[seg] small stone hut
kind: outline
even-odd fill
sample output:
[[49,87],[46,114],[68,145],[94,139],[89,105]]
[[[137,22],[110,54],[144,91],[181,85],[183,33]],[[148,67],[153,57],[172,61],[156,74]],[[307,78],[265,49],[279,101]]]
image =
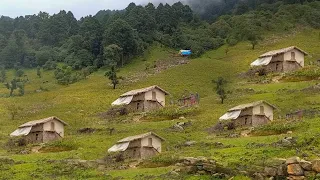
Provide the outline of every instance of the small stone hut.
[[271,121],[273,121],[273,110],[277,108],[276,107],[267,102],[263,101],[259,101],[251,103],[240,105],[235,107],[228,110],[229,111],[218,119],[221,121],[229,120],[233,121],[236,127],[243,126],[251,126],[255,127],[261,125],[266,124]]
[[64,137],[64,127],[68,124],[56,117],[49,117],[42,119],[28,122],[19,126],[19,128],[10,134],[11,137],[20,136],[24,136],[25,139],[27,143],[44,143],[56,140],[58,140]]
[[289,72],[297,70],[304,67],[304,58],[307,54],[306,52],[294,46],[293,46],[281,49],[272,51],[270,51],[261,55],[258,59],[251,63],[252,68],[253,67],[263,67],[263,68],[267,73],[272,72]]
[[169,94],[169,93],[158,86],[154,85],[146,88],[141,89],[133,90],[121,95],[117,100],[112,103],[112,106],[123,105],[125,105],[130,112],[147,112],[156,109],[158,109],[165,106],[165,96]]
[[154,156],[161,152],[161,145],[164,140],[163,138],[152,132],[149,132],[144,134],[133,136],[127,137],[118,141],[115,145],[108,149],[108,152],[122,152],[124,158],[141,159],[143,159]]

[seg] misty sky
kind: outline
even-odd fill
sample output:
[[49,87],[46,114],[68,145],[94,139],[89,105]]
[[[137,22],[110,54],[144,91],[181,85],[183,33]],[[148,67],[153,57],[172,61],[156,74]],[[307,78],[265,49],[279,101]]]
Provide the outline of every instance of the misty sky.
[[95,15],[99,10],[108,9],[124,9],[130,2],[134,2],[137,4],[145,4],[151,1],[155,3],[160,1],[166,3],[175,2],[179,0],[0,0],[0,15],[3,15],[13,17],[21,16],[26,15],[36,14],[41,11],[49,12],[47,13],[52,14],[57,13],[61,10],[72,11],[76,18],[78,19],[81,17],[88,15]]

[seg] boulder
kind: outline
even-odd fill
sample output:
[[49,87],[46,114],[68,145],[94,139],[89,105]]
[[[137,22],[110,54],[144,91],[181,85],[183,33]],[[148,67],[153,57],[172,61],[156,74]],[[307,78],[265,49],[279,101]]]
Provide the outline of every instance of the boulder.
[[169,174],[173,176],[179,176],[180,174],[179,173],[175,171],[171,171]]
[[312,169],[312,163],[308,161],[303,160],[302,159],[299,163],[302,168],[307,171],[311,171]]
[[198,161],[198,159],[193,157],[186,157],[182,159],[183,163],[184,164],[189,165],[193,165],[197,163]]
[[289,175],[299,176],[303,176],[304,175],[304,171],[300,165],[298,164],[289,164],[287,167],[287,171]]
[[106,168],[106,166],[104,165],[98,165],[98,168],[96,168],[100,171],[104,171]]
[[203,163],[203,164],[202,168],[206,171],[213,173],[216,171],[216,165],[214,164],[207,163]]
[[196,144],[196,141],[188,141],[183,144],[186,146],[191,146]]
[[312,161],[312,170],[318,173],[320,172],[320,159]]
[[317,174],[313,171],[305,171],[304,174],[305,177],[309,179],[314,179],[316,175]]
[[254,173],[253,175],[255,180],[264,180],[265,179],[263,175],[260,173]]
[[179,125],[175,124],[172,128],[175,130],[179,131],[183,131],[185,129]]
[[288,179],[286,180],[306,180],[305,176],[290,176],[286,178]]
[[280,145],[284,147],[290,147],[292,145],[291,141],[286,139],[282,139],[280,142]]
[[97,159],[96,162],[97,164],[101,165],[105,165],[106,163],[106,161],[101,159]]
[[292,157],[288,159],[287,159],[285,163],[286,163],[286,165],[294,164],[298,164],[300,162],[300,158],[298,157]]
[[287,166],[285,164],[281,164],[278,168],[277,173],[278,176],[287,176],[288,172],[287,174]]
[[277,175],[277,169],[273,167],[265,167],[264,172],[265,175],[267,176],[271,176],[272,177]]

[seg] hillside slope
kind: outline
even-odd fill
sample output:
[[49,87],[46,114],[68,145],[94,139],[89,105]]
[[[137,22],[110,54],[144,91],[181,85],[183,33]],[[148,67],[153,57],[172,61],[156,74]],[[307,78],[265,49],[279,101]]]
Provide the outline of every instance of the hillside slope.
[[[223,165],[244,170],[250,165],[254,164],[259,165],[266,159],[291,157],[302,152],[308,154],[310,159],[318,156],[304,146],[299,153],[289,148],[280,148],[268,146],[257,148],[248,148],[247,144],[255,142],[269,144],[277,141],[287,135],[254,136],[241,138],[230,138],[216,137],[207,133],[206,129],[213,126],[221,115],[228,109],[236,105],[262,99],[276,105],[278,109],[275,117],[282,116],[291,111],[302,109],[320,108],[320,98],[318,93],[306,93],[300,90],[315,84],[320,81],[285,82],[265,84],[248,83],[246,79],[240,78],[239,74],[248,70],[250,63],[258,56],[266,51],[294,45],[306,51],[311,55],[306,58],[306,65],[320,58],[320,49],[319,30],[305,29],[300,32],[292,32],[286,36],[270,35],[253,51],[249,43],[243,42],[231,48],[226,56],[225,51],[226,45],[216,50],[205,53],[201,58],[193,59],[190,63],[173,67],[154,74],[145,75],[145,58],[151,65],[155,61],[169,61],[175,52],[155,45],[144,58],[135,59],[133,63],[121,69],[120,74],[128,79],[136,77],[140,80],[124,81],[115,91],[108,83],[103,70],[91,75],[86,80],[67,86],[56,85],[51,72],[45,72],[42,79],[37,78],[35,69],[26,71],[30,81],[26,86],[26,95],[22,97],[1,98],[0,112],[2,116],[0,122],[0,158],[5,157],[12,158],[16,163],[10,164],[2,163],[0,174],[1,179],[45,179],[49,178],[76,179],[105,179],[107,173],[114,177],[121,176],[128,179],[132,179],[139,174],[163,174],[170,171],[171,167],[157,168],[142,168],[119,171],[101,171],[89,168],[79,169],[70,169],[66,165],[57,163],[49,163],[50,160],[69,159],[78,159],[93,160],[105,157],[108,149],[118,140],[127,136],[153,131],[162,136],[167,140],[164,145],[164,153],[150,162],[166,162],[181,156],[202,156],[214,158]],[[172,132],[167,129],[177,122],[172,120],[119,123],[107,122],[99,118],[98,113],[107,111],[111,103],[121,94],[129,90],[151,85],[158,85],[173,94],[171,98],[178,99],[185,90],[199,93],[201,97],[200,112],[194,116],[186,117],[194,125],[182,132]],[[49,116],[57,116],[69,124],[63,144],[68,144],[75,150],[53,153],[43,153],[17,154],[13,152],[8,152],[4,145],[10,139],[8,135],[18,126],[27,121]],[[318,122],[319,118],[305,118],[303,122],[298,124],[292,135],[302,139],[314,136],[318,133],[320,126]],[[212,80],[221,75],[230,81],[229,89],[233,91],[224,104],[221,104],[213,89]],[[15,120],[10,120],[6,106],[13,103],[23,108]],[[78,134],[77,130],[85,127],[97,128],[102,130],[92,134]],[[228,148],[214,148],[205,144],[220,142],[227,145],[232,145]],[[197,141],[196,145],[189,147],[181,146],[188,140]],[[115,128],[117,132],[110,136],[106,128]],[[9,91],[2,86],[0,92],[4,97]],[[50,91],[35,92],[41,85]],[[247,89],[253,89],[254,93],[247,93]],[[1,169],[6,167],[6,172]],[[49,83],[43,84],[44,80]]]

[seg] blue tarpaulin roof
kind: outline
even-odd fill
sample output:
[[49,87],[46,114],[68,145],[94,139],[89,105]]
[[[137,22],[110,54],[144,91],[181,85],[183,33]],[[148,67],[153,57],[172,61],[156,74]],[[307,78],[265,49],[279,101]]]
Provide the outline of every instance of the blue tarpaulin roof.
[[180,50],[180,54],[183,55],[191,55],[192,53],[192,51],[190,50]]

